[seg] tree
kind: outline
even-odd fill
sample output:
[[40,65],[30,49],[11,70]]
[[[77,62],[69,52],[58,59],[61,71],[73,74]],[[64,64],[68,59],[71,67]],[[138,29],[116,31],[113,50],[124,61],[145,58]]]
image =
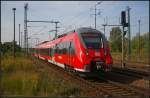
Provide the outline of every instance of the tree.
[[[1,45],[2,49],[1,47],[2,51],[3,54],[7,53],[11,53],[13,50],[13,41],[11,42],[6,42]],[[17,44],[15,41],[15,51],[17,52],[21,51],[21,47],[18,45]]]
[[111,29],[113,30],[110,32],[110,39],[109,37],[110,42],[110,46],[112,51],[115,52],[121,52],[122,50],[122,38],[121,33],[122,35],[121,29],[119,27],[115,27]]
[[[132,46],[132,49],[134,53],[138,53],[140,51],[141,53],[142,54],[147,54],[148,52],[148,47],[149,35],[148,37],[149,32],[145,33],[144,34],[140,36],[140,42],[139,39],[139,35],[138,34],[132,38],[131,42]],[[140,50],[139,49],[139,44],[140,46]]]

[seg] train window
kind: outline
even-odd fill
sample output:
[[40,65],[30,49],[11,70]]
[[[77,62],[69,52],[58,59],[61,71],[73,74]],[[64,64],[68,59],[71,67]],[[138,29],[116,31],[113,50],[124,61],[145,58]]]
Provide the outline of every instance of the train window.
[[40,49],[40,54],[42,54],[42,49]]
[[55,51],[55,46],[51,48],[51,51],[50,56],[53,56]]
[[102,40],[102,38],[99,33],[81,33],[81,35],[85,44],[87,48],[98,49],[102,47],[103,47]]
[[42,52],[42,49],[40,49],[40,54],[44,54]]
[[74,42],[70,42],[70,48],[69,46],[70,52],[70,54],[73,55],[75,54],[75,49]]
[[57,53],[60,54],[61,54],[61,43],[59,43],[57,47]]
[[58,53],[58,45],[56,43],[55,49],[55,53]]
[[60,53],[60,49],[59,51],[60,44],[57,44],[56,51],[59,55]]
[[45,49],[41,49],[41,51],[43,55],[47,55],[47,50]]
[[38,53],[38,49],[35,49],[35,53]]
[[63,42],[62,54],[66,54],[67,53],[66,42]]
[[49,48],[46,48],[46,55],[49,55],[50,53]]
[[49,48],[49,54],[51,57],[51,48]]
[[43,51],[43,49],[40,49],[40,53],[43,54],[44,54]]
[[70,43],[68,42],[66,42],[66,54],[69,54],[69,47]]
[[59,46],[59,54],[60,54],[64,53],[62,51],[63,47],[63,43],[60,43]]
[[63,54],[64,43],[65,42],[61,43],[61,54]]

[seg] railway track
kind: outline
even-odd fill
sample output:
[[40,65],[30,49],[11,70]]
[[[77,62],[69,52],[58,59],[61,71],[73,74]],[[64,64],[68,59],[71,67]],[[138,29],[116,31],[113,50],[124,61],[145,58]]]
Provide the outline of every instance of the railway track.
[[115,82],[107,76],[107,77],[102,78],[100,77],[92,78],[92,80],[89,80],[96,85],[97,85],[97,87],[105,88],[108,92],[109,91],[110,94],[112,94],[112,96],[118,96],[122,97],[120,96],[131,97],[139,97],[138,93],[139,94],[146,97],[147,95],[148,97],[148,90],[143,89],[139,88],[136,88],[127,84],[124,84],[119,82]]
[[79,77],[76,75],[72,73],[65,72],[64,69],[60,68],[53,64],[51,64],[47,62],[40,60],[40,61],[36,59],[33,60],[37,63],[36,64],[43,66],[41,67],[45,67],[49,70],[55,73],[57,75],[55,76],[60,76],[62,79],[62,76],[64,80],[76,83],[79,87],[80,86],[83,91],[83,93],[79,95],[82,96],[95,96],[93,97],[97,96],[110,97],[110,96],[117,97],[130,97],[134,98],[135,96],[135,98],[139,97],[139,98],[148,96],[147,93],[143,93],[142,91],[138,90],[135,89],[129,86],[120,84],[115,82],[109,81],[104,79],[100,79],[96,78],[96,80],[94,79],[92,80],[86,79]]
[[149,77],[149,73],[147,72],[134,70],[126,68],[121,68],[113,67],[112,70],[113,74],[114,73],[125,75],[129,77],[138,78],[147,79],[148,81]]
[[[149,70],[149,64],[148,63],[136,62],[127,61],[123,62],[125,63],[125,68],[131,70],[133,70],[139,72],[146,73],[147,74]],[[120,60],[114,60],[113,67],[120,68],[121,68],[122,61]]]

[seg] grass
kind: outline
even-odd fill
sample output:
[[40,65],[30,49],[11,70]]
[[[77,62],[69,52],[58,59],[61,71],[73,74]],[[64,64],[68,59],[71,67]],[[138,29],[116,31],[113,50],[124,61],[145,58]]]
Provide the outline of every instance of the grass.
[[34,64],[32,60],[22,55],[18,55],[15,60],[10,56],[6,55],[8,56],[3,57],[2,62],[2,73],[1,84],[3,95],[14,95],[33,96],[75,96],[80,94],[80,87],[72,83],[70,83],[66,81],[64,81],[56,77],[53,73],[51,74],[46,70],[39,71],[39,66]]

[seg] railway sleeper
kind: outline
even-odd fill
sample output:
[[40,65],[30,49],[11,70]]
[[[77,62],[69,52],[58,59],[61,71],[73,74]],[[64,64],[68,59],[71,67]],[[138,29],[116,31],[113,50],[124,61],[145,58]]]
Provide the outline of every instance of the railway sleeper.
[[120,95],[125,96],[131,96],[129,97],[134,96],[135,98],[136,94],[125,93]]
[[121,95],[125,94],[130,95],[135,95],[135,93],[126,91],[120,91],[122,92],[118,91],[112,91],[113,93]]
[[114,92],[119,93],[117,92],[122,93],[133,93],[135,92],[131,92],[124,90],[125,91],[121,90],[122,91],[115,89],[113,90],[108,90],[110,91],[116,93]]
[[134,97],[138,95],[136,93],[128,92],[111,92],[116,96],[131,96],[129,97],[134,96]]
[[109,89],[118,89],[118,87],[110,86],[105,86],[105,85],[102,87]]
[[[120,93],[129,93],[136,94],[136,92],[128,90],[122,89],[122,92]],[[120,90],[115,90],[118,91]]]
[[127,90],[121,89],[108,89],[112,91],[116,91],[119,92],[117,91],[121,92],[125,92]]
[[105,88],[111,92],[118,94],[128,94],[126,93],[130,94],[135,95],[136,93],[132,91],[125,90],[120,88]]

